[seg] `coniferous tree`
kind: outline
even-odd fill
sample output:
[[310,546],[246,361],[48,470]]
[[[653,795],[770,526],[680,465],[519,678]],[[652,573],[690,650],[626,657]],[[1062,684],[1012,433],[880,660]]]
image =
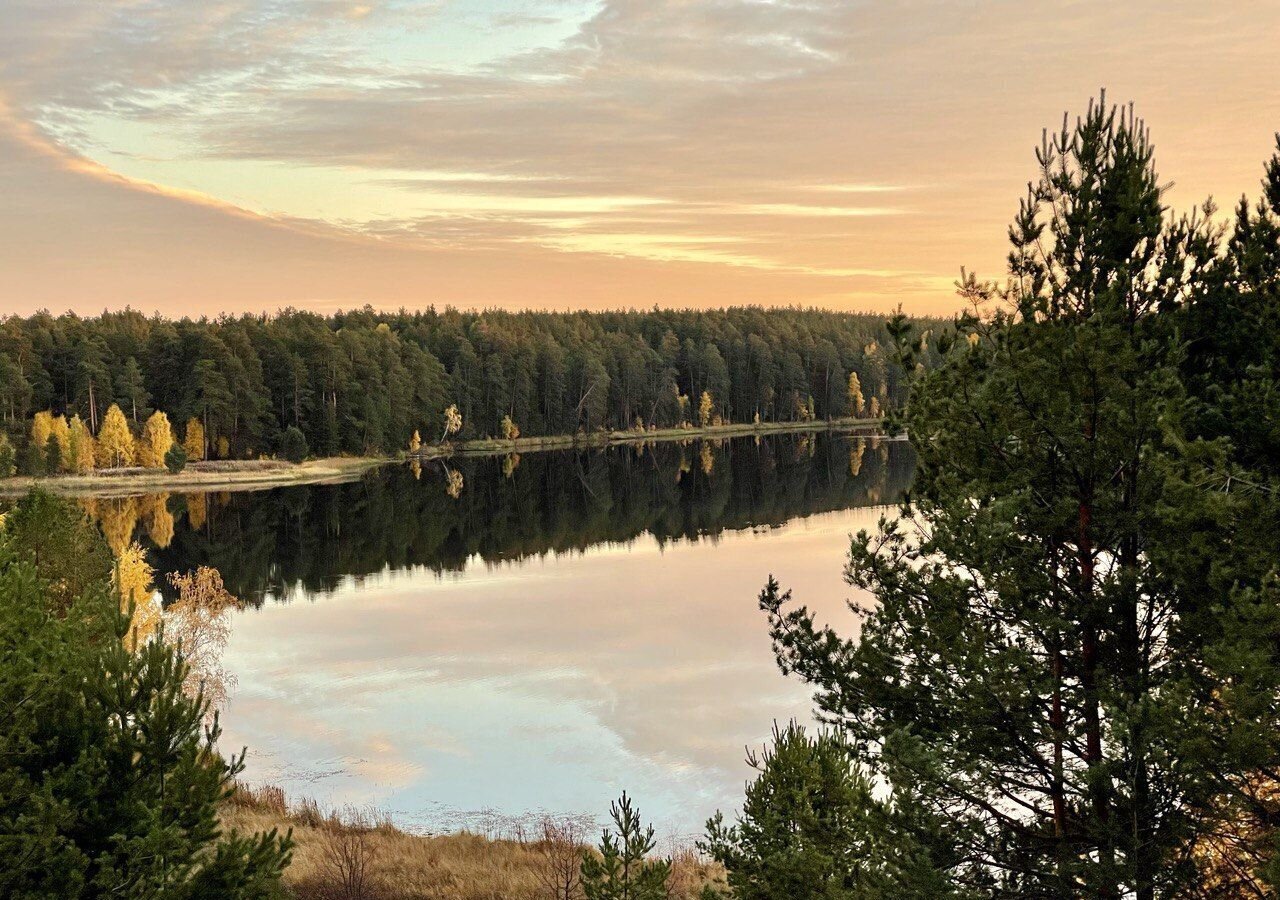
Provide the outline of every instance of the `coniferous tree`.
[[183,471],[187,462],[187,455],[181,444],[173,443],[164,456],[164,462],[165,466],[171,474],[177,474]]
[[[0,542],[0,641],[6,649],[0,667],[0,817],[0,895],[13,898],[200,897],[263,898],[274,896],[292,843],[274,831],[259,835],[221,834],[216,807],[229,794],[242,759],[224,762],[213,750],[219,728],[203,731],[204,700],[184,694],[185,665],[177,651],[162,641],[149,641],[132,653],[124,644],[130,626],[108,572],[72,584],[53,581],[35,558],[55,530],[79,513],[56,511],[68,501],[29,497],[27,506],[51,515],[23,520],[23,528],[51,531],[16,543],[8,530]],[[107,549],[95,531],[100,553]]]
[[50,435],[45,446],[45,472],[50,475],[59,473],[62,468],[62,454],[61,447],[55,435]]
[[[916,487],[899,520],[854,540],[846,578],[875,597],[855,642],[820,627],[771,582],[762,595],[781,666],[816,684],[823,715],[843,726],[872,768],[925,812],[955,856],[941,871],[953,889],[985,897],[1175,897],[1191,895],[1206,883],[1200,840],[1231,825],[1223,812],[1245,789],[1239,773],[1277,765],[1280,611],[1275,585],[1239,547],[1254,545],[1259,503],[1229,486],[1240,474],[1229,440],[1197,440],[1187,429],[1180,312],[1220,289],[1221,263],[1207,215],[1167,221],[1145,126],[1100,102],[1079,122],[1046,139],[1038,155],[1041,170],[1011,230],[1010,281],[1003,290],[967,278],[962,291],[977,302],[1003,301],[1008,307],[991,316],[962,316],[956,340],[939,340],[944,364],[917,380],[902,424],[920,453]],[[903,347],[904,371],[914,368],[910,346]]]
[[586,900],[667,900],[666,884],[671,868],[670,861],[648,859],[655,846],[654,828],[642,826],[640,816],[625,793],[611,805],[610,814],[617,831],[604,830],[598,852],[586,851],[581,868],[581,884]]
[[281,445],[281,455],[290,462],[299,463],[306,459],[309,453],[305,437],[299,428],[290,425],[284,432]]
[[941,900],[950,894],[925,848],[911,838],[911,828],[902,826],[911,811],[895,808],[892,799],[877,799],[871,778],[856,762],[855,750],[836,732],[823,732],[811,737],[793,721],[785,730],[775,727],[772,745],[759,755],[751,754],[747,762],[759,774],[747,787],[743,809],[735,824],[727,826],[720,812],[708,822],[707,838],[699,846],[725,868],[734,900],[890,900]]

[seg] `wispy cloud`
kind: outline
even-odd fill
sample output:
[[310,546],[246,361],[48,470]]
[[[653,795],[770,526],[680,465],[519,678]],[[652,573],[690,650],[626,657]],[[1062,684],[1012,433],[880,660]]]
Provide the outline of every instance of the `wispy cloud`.
[[[797,298],[830,296],[829,273],[889,273],[849,285],[848,302],[896,302],[904,291],[938,308],[951,302],[944,285],[962,263],[989,271],[1001,263],[1003,224],[1029,168],[1026,148],[1063,107],[1079,106],[1103,81],[1143,102],[1179,183],[1191,193],[1233,194],[1252,186],[1278,101],[1264,88],[1280,75],[1280,65],[1266,37],[1280,29],[1280,8],[1254,0],[1221,11],[1183,0],[1115,4],[1086,0],[1066,10],[1050,0],[894,4],[837,0],[578,0],[498,5],[478,0],[209,0],[1,0],[0,90],[9,100],[8,127],[45,141],[59,162],[180,200],[400,245],[476,247],[722,267],[725,281],[709,302],[772,297],[772,286],[744,298],[730,268],[796,278]],[[1177,64],[1189,46],[1201,61],[1195,69]],[[1124,49],[1104,36],[1126,33]]]

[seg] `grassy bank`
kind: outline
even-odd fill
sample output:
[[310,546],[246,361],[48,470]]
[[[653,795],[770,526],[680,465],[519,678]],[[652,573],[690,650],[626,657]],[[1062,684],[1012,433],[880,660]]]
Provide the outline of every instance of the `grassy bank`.
[[[371,469],[401,460],[388,457],[328,457],[295,464],[279,460],[205,461],[190,464],[176,475],[162,469],[100,470],[89,474],[36,478],[20,476],[0,480],[0,496],[20,496],[37,485],[53,492],[73,496],[126,496],[155,491],[190,492],[258,490],[282,486],[331,483],[355,480]],[[426,446],[416,455],[423,460],[463,456],[500,455],[577,448],[601,448],[615,445],[804,432],[871,430],[879,427],[880,420],[853,418],[804,422],[750,423],[634,431],[606,431],[590,433],[517,438],[513,440],[481,439]]]
[[[387,900],[537,900],[553,896],[549,885],[568,867],[575,867],[583,848],[565,839],[564,822],[530,823],[528,834],[494,838],[466,832],[442,835],[415,835],[398,830],[385,816],[369,812],[325,813],[309,800],[291,805],[278,788],[267,787],[255,790],[241,788],[223,807],[221,816],[224,826],[245,831],[292,830],[296,844],[292,862],[285,874],[285,887],[300,900],[316,900],[338,896],[357,896]],[[723,874],[716,865],[703,861],[689,848],[675,851],[668,895],[672,900],[699,900],[706,884],[720,884]],[[579,828],[577,832],[586,842],[598,840],[598,831]],[[360,880],[360,890],[352,891],[353,875]]]

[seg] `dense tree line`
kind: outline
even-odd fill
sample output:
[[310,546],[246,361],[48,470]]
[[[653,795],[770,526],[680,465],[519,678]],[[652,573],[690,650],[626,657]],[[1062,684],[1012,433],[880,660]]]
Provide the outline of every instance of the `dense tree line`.
[[125,310],[84,319],[73,314],[11,317],[0,324],[0,414],[17,446],[29,440],[30,420],[40,410],[80,421],[97,436],[113,404],[120,408],[136,433],[155,409],[185,431],[174,439],[187,442],[191,422],[198,422],[209,456],[249,457],[283,453],[292,427],[317,454],[389,452],[407,447],[416,431],[430,441],[444,435],[447,409],[454,404],[461,415],[461,438],[505,436],[513,424],[525,436],[729,421],[821,419],[878,413],[902,400],[902,374],[884,353],[887,337],[881,317],[797,309],[734,308],[725,310],[585,313],[424,311],[383,314],[367,308],[326,317],[291,309],[275,315],[169,320]]
[[[772,897],[761,885],[785,883],[793,858],[809,868],[805,897],[1138,898],[1274,897],[1280,888],[1280,656],[1278,424],[1280,420],[1280,152],[1267,164],[1262,203],[1241,203],[1233,224],[1218,225],[1211,206],[1183,218],[1167,214],[1146,128],[1132,115],[1100,104],[1043,142],[1037,175],[1012,227],[1007,283],[965,282],[962,292],[977,305],[942,343],[942,363],[916,379],[902,417],[920,459],[916,482],[900,517],[854,539],[845,577],[874,597],[855,639],[823,627],[771,579],[761,594],[781,668],[815,685],[820,715],[838,731],[841,743],[794,738],[764,761],[757,792],[780,780],[791,787],[766,809],[753,794],[735,826],[713,821],[708,845],[728,866],[736,897]],[[824,855],[805,852],[806,831],[837,817],[853,831]],[[915,340],[905,322],[892,327],[908,369]],[[882,788],[875,797],[855,788],[868,779]]]

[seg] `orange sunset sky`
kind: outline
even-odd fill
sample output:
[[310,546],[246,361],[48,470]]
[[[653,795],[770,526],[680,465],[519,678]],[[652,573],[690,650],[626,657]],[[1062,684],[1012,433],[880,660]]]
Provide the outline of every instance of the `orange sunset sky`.
[[132,307],[172,315],[271,310],[288,305],[326,311],[353,305],[581,308],[801,303],[843,309],[949,312],[960,265],[992,277],[1002,270],[1006,226],[1032,170],[1040,132],[1107,86],[1109,100],[1133,101],[1152,129],[1171,206],[1182,210],[1212,195],[1228,207],[1244,192],[1254,195],[1280,123],[1280,3],[1165,0],[1022,2],[829,2],[825,0],[200,0],[0,0],[0,314]]

